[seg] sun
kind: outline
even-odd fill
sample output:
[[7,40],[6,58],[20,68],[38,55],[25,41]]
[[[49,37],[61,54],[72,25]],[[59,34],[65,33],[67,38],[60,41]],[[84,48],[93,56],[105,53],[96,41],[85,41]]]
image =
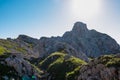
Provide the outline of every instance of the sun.
[[74,16],[79,17],[92,17],[100,12],[101,8],[101,0],[70,0],[70,6],[69,4],[71,12]]

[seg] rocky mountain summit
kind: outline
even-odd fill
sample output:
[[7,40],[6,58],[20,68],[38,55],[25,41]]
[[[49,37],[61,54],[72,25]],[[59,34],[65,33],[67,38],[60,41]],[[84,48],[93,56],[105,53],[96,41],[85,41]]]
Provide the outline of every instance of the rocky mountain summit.
[[65,51],[69,54],[80,58],[87,61],[88,59],[88,57],[99,57],[101,55],[108,54],[112,54],[120,52],[120,47],[115,40],[106,34],[98,32],[95,30],[90,30],[88,29],[86,24],[81,22],[76,22],[74,25],[72,30],[65,33],[64,34],[62,37],[53,37],[49,38],[43,37],[39,40],[39,44],[35,47],[36,51],[40,54],[41,58],[42,56],[46,56],[53,52],[60,51],[64,50]]
[[[63,36],[63,38],[65,38],[67,43],[72,43],[70,44],[78,50],[78,51],[82,51],[84,53],[89,57],[97,57],[101,55],[112,53],[116,53],[120,51],[120,47],[115,40],[106,34],[101,33],[94,30],[91,30],[87,29],[87,25],[83,23],[79,22],[75,23],[73,28],[72,31],[68,32],[66,32]],[[73,41],[75,42],[72,42]],[[76,44],[73,44],[74,43]]]

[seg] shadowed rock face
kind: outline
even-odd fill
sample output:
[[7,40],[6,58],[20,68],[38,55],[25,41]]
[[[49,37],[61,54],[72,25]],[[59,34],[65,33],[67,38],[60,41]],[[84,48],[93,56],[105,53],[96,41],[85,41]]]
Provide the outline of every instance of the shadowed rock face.
[[68,54],[78,57],[82,59],[87,60],[87,56],[90,57],[97,57],[101,55],[107,54],[116,53],[120,52],[120,47],[115,40],[106,34],[101,33],[94,30],[90,30],[88,29],[86,24],[81,22],[76,22],[73,27],[72,31],[69,31],[65,33],[62,37],[56,37],[46,38],[44,37],[39,40],[39,43],[35,48],[40,54],[41,57],[46,56],[53,52],[57,51],[64,50],[67,52],[68,52]]

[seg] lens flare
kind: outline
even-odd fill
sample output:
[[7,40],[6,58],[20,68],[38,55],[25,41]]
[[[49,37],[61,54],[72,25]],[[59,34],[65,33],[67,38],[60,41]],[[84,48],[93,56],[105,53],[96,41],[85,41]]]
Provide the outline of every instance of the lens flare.
[[101,0],[70,0],[70,8],[72,15],[73,15],[77,17],[91,17],[95,15],[100,12],[102,11],[100,11],[101,9]]

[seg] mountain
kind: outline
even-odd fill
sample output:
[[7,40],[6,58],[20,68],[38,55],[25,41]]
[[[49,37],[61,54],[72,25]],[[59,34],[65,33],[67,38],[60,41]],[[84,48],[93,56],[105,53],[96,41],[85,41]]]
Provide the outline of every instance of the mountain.
[[119,65],[120,59],[120,47],[118,43],[111,37],[107,34],[101,33],[95,30],[90,30],[88,29],[86,24],[82,22],[76,22],[74,25],[72,30],[64,33],[63,36],[59,37],[49,37],[51,38],[43,37],[39,38],[41,39],[36,39],[26,35],[19,35],[18,38],[14,39],[9,38],[5,39],[0,39],[0,80],[13,80],[11,79],[20,80],[70,80],[120,80],[120,63]]
[[35,51],[38,51],[41,57],[46,56],[47,56],[51,53],[58,51],[62,51],[63,50],[67,52],[69,54],[82,59],[86,61],[88,61],[88,57],[92,57],[91,58],[95,57],[99,57],[101,55],[110,54],[114,54],[120,52],[120,47],[116,41],[112,38],[106,34],[101,33],[96,31],[97,30],[90,30],[88,29],[86,24],[81,22],[76,22],[74,25],[72,30],[64,33],[65,34],[61,37],[53,37],[49,38],[43,37],[39,40],[39,44],[36,47],[37,50]]
[[23,57],[24,56],[30,58],[30,57],[34,57],[38,58],[39,57],[41,58],[46,57],[52,53],[58,51],[64,51],[68,53],[68,54],[82,59],[86,61],[88,61],[88,57],[92,58],[95,57],[99,57],[100,55],[111,54],[119,53],[120,51],[120,47],[116,41],[112,38],[106,34],[98,32],[95,30],[90,30],[88,29],[86,24],[81,22],[76,22],[74,25],[72,30],[70,31],[65,32],[63,36],[61,37],[53,37],[49,38],[45,37],[40,38],[39,40],[25,35],[19,35],[17,39],[12,39],[8,38],[7,40],[1,39],[0,40],[0,47],[2,47],[6,49],[10,52],[13,53],[24,53]]

